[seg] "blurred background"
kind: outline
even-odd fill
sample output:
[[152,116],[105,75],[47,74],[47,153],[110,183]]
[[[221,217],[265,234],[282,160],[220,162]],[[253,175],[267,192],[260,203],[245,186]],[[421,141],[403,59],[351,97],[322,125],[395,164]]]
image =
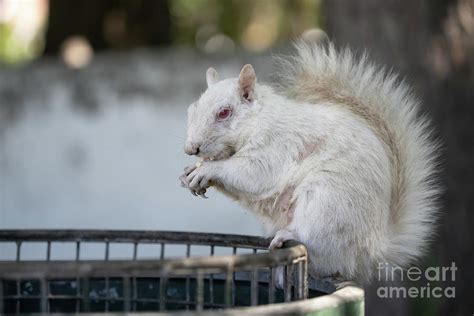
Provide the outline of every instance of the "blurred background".
[[474,53],[474,0],[360,0],[356,1],[278,0],[160,0],[99,0],[91,1],[37,0],[0,0],[0,228],[77,228],[181,230],[261,235],[259,224],[246,210],[211,190],[208,201],[196,198],[180,187],[177,179],[183,167],[193,162],[182,151],[186,129],[186,108],[205,88],[205,70],[213,65],[223,77],[236,76],[244,63],[253,63],[260,80],[269,80],[274,70],[270,55],[291,53],[291,41],[301,36],[317,36],[320,28],[339,46],[350,46],[359,51],[367,49],[373,60],[400,73],[423,102],[423,111],[433,119],[437,135],[444,144],[442,181],[446,191],[441,200],[443,210],[438,233],[429,256],[420,265],[449,265],[454,261],[458,267],[456,278],[456,299],[376,300],[373,289],[367,289],[367,306],[371,314],[470,315],[474,312],[473,295],[474,240],[471,227],[474,223]]

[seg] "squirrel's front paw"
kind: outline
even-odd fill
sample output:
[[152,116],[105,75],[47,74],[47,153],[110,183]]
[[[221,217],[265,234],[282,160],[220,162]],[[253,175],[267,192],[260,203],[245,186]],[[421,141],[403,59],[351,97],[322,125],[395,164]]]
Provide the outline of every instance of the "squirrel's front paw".
[[209,162],[201,162],[197,164],[189,166],[184,169],[184,174],[179,178],[182,186],[189,189],[193,195],[197,196],[198,195],[202,197],[207,198],[205,194],[207,190],[210,186],[211,178],[211,173],[213,169]]
[[210,173],[210,167],[208,163],[204,163],[200,166],[193,169],[195,170],[190,171],[185,180],[191,190],[198,192],[206,189],[210,187],[210,182],[211,178]]
[[198,168],[199,166],[198,164],[194,164],[189,166],[184,169],[184,174],[179,177],[180,183],[181,181],[181,186],[190,190],[192,194],[196,196],[200,196],[204,198],[208,198],[205,194],[207,190],[205,189],[201,189],[197,190],[193,188],[190,187],[190,184],[187,178],[190,174],[192,172]]

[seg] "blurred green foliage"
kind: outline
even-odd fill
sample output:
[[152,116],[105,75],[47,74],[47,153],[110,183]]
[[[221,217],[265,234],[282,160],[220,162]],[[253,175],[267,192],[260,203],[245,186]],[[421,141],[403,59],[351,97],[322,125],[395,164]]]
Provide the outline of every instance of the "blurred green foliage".
[[[170,10],[173,27],[173,33],[174,42],[178,44],[196,44],[199,48],[199,32],[207,29],[209,33],[220,33],[230,38],[237,44],[243,44],[246,48],[262,50],[278,42],[285,41],[299,35],[309,28],[321,26],[321,1],[317,0],[231,0],[224,1],[216,0],[198,0],[194,1],[184,0],[170,1]],[[261,46],[256,45],[257,42],[263,42]]]
[[35,40],[31,42],[24,42],[19,39],[15,34],[12,27],[8,24],[0,23],[0,63],[11,64],[16,64],[28,61],[35,57],[39,54],[41,50],[41,46],[39,41]]
[[[321,0],[168,0],[169,11],[164,13],[171,25],[171,44],[196,47],[200,50],[208,53],[233,51],[235,47],[241,46],[250,51],[262,51],[298,36],[308,29],[321,26]],[[47,10],[39,11],[44,6],[38,5],[36,10],[31,6],[26,7],[44,18],[40,24],[27,30],[31,36],[19,36],[15,29],[19,27],[31,13],[24,10],[17,10],[13,19],[8,21],[0,21],[0,63],[13,64],[27,62],[42,54],[45,35],[45,30],[48,26]],[[136,15],[135,6],[121,6],[121,17],[126,20]],[[91,12],[89,18],[89,26],[103,27],[107,14],[103,14],[104,21],[94,21]],[[150,34],[156,33],[157,23],[151,23],[146,25]],[[96,1],[99,8],[109,0]],[[61,28],[70,28],[74,32],[74,26],[61,24]],[[97,29],[95,34],[103,34],[103,29]],[[68,16],[70,10],[63,13]],[[43,4],[39,0],[34,3]],[[127,25],[124,21],[120,26]]]

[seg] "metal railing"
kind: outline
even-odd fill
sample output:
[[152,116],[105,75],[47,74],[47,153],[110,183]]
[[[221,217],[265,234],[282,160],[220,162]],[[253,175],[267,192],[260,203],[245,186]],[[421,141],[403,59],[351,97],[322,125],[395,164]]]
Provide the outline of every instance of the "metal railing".
[[[141,310],[154,311],[220,309],[241,306],[252,306],[299,300],[308,298],[308,258],[305,246],[293,241],[285,243],[284,248],[269,252],[267,248],[269,244],[269,239],[248,236],[181,232],[76,230],[0,230],[0,246],[7,246],[15,252],[8,258],[0,258],[0,314],[8,313],[19,314],[25,312],[104,312],[119,311],[124,312]],[[111,258],[111,247],[116,244],[131,244],[131,253],[128,260]],[[73,248],[72,257],[65,260],[54,259],[54,245],[65,243]],[[84,246],[91,243],[101,246],[102,257],[94,260],[83,259]],[[142,258],[138,255],[141,245],[153,245],[159,248],[154,259]],[[182,258],[170,259],[166,252],[173,245],[183,245]],[[36,252],[41,248],[44,256],[35,260],[24,260],[25,255],[32,249]],[[217,255],[217,248],[230,250],[229,255]],[[199,253],[193,250],[199,246]],[[246,254],[241,253],[242,248],[246,250]],[[26,244],[29,249],[23,249]]]

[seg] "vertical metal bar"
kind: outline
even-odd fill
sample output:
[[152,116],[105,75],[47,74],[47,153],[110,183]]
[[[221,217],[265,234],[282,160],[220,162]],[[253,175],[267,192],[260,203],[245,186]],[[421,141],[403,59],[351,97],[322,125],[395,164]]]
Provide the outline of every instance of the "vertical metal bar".
[[225,291],[224,296],[225,294],[225,306],[227,307],[231,307],[232,291],[233,270],[233,267],[228,265],[226,273]]
[[162,242],[161,244],[161,248],[160,259],[163,260],[165,256],[165,243]]
[[131,305],[130,302],[130,278],[128,277],[124,277],[123,280],[123,291],[124,307],[124,311],[129,313]]
[[285,268],[285,302],[290,302],[292,298],[292,280],[293,276],[292,269],[292,264],[288,264]]
[[47,244],[47,256],[46,260],[49,261],[50,261],[51,255],[51,241],[48,241]]
[[40,309],[43,314],[47,313],[49,312],[48,303],[48,296],[47,281],[45,278],[41,278],[40,281],[40,296]]
[[75,304],[76,302],[75,310],[76,314],[79,313],[80,309],[80,304],[82,296],[81,295],[81,286],[80,279],[78,278],[76,278],[76,299]]
[[258,270],[257,268],[253,268],[251,272],[251,305],[254,306],[258,305]]
[[105,312],[108,312],[109,310],[109,302],[110,298],[109,293],[109,279],[107,276],[105,279],[105,288],[106,292],[105,299]]
[[110,245],[109,241],[107,240],[105,244],[105,256],[104,260],[107,261],[109,261],[109,257]]
[[80,241],[76,241],[76,261],[79,261],[80,259]]
[[269,304],[273,304],[275,300],[275,268],[271,267],[270,269],[269,282],[269,290],[268,288],[269,294]]
[[[236,298],[236,291],[235,276],[235,272],[233,271],[232,274],[232,306],[235,306]],[[236,255],[237,253],[237,247],[233,247],[233,255]],[[233,269],[233,267],[232,266],[232,271]]]
[[134,242],[133,256],[133,260],[136,260],[137,259],[138,243],[136,242]]
[[308,258],[306,255],[303,266],[303,299],[307,299],[308,297]]
[[297,287],[297,299],[301,300],[304,299],[304,291],[303,286],[304,288],[303,269],[303,262],[301,259],[298,263],[297,269],[298,271],[297,278],[298,282]]
[[283,266],[283,267],[279,269],[282,269],[283,273],[283,282],[284,300],[286,302],[288,302],[287,297],[288,299],[288,285],[287,270],[287,266]]
[[16,314],[19,314],[20,312],[20,301],[21,295],[20,282],[17,278],[16,283],[16,292],[17,296],[16,301]]
[[[210,274],[209,279],[209,284],[210,298],[210,302],[212,308],[214,304],[214,279],[213,274]],[[210,255],[213,256],[214,256],[214,245],[211,245],[210,251]]]
[[16,261],[20,261],[21,253],[21,248],[22,242],[20,241],[16,241]]
[[[254,306],[258,305],[258,270],[259,269],[255,268],[252,270],[251,289],[251,305]],[[253,248],[253,254],[255,254],[257,253],[257,249],[255,248]]]
[[204,289],[203,274],[201,270],[198,270],[197,272],[196,297],[196,309],[197,311],[201,311],[203,310],[204,300]]
[[132,293],[132,310],[135,311],[137,310],[137,300],[138,296],[137,289],[137,281],[136,277],[133,277],[132,280],[132,284],[133,288]]
[[166,301],[165,303],[167,283],[166,277],[162,276],[161,278],[160,276],[160,291],[159,310],[161,311],[165,311],[166,309]]
[[[89,301],[88,284],[88,280],[86,277],[84,280],[81,287],[81,280],[80,278],[76,278],[77,286],[77,293],[80,294],[82,290],[82,295],[79,295],[78,299],[76,301],[76,312],[80,311],[81,299],[82,297],[83,311],[88,311],[89,307]],[[78,239],[76,242],[76,256],[75,260],[78,261],[80,260],[80,247],[81,243]]]
[[4,308],[3,304],[4,300],[3,293],[3,279],[0,278],[0,315],[3,315],[4,313]]
[[190,280],[188,276],[186,279],[186,286],[185,284],[186,290],[186,304],[185,309],[188,310],[189,310],[189,305],[191,301],[190,300]]
[[83,287],[82,292],[83,290],[83,302],[84,310],[82,311],[89,312],[90,310],[90,304],[89,289],[90,281],[88,277],[85,277],[84,280]]
[[[190,296],[190,278],[188,277],[186,277],[186,310],[189,310]],[[186,251],[186,257],[189,258],[190,256],[190,244],[187,244]]]

